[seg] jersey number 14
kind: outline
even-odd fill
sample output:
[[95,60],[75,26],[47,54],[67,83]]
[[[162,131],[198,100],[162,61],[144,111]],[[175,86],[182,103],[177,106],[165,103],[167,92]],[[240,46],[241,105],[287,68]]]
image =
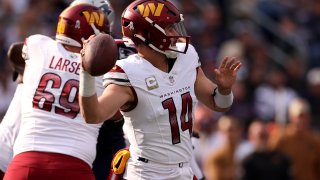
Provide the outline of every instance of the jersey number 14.
[[[181,128],[182,132],[183,131],[189,130],[190,137],[191,137],[193,124],[192,111],[192,98],[190,94],[190,92],[188,92],[181,95],[182,103],[182,108],[180,116]],[[172,144],[176,144],[180,143],[180,134],[179,125],[177,117],[176,108],[173,98],[168,98],[162,102],[162,105],[164,109],[168,109],[169,113],[169,120],[171,128],[172,140]]]

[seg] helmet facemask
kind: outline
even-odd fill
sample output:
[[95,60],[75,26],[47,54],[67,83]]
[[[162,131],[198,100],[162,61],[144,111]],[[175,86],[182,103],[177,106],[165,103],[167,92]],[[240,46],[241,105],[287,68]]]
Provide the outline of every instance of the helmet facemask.
[[[175,23],[170,25],[165,28],[165,33],[167,37],[170,41],[171,42],[168,48],[168,50],[165,50],[164,53],[168,58],[177,58],[179,52],[180,53],[186,53],[186,52],[188,48],[189,40],[189,36],[187,36],[186,30],[184,26],[183,21],[179,21],[181,22]],[[181,48],[178,48],[178,44],[180,44],[179,47]]]
[[115,17],[114,11],[110,4],[108,0],[102,0],[98,1],[96,0],[94,4],[97,7],[104,12],[108,20],[110,28],[110,32],[112,31],[114,23]]

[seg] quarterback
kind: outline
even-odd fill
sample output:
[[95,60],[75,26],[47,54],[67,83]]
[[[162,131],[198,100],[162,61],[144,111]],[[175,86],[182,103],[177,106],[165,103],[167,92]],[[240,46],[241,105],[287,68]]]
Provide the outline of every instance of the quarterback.
[[153,179],[178,180],[193,179],[194,173],[190,166],[192,155],[191,135],[193,128],[193,123],[195,106],[198,100],[213,110],[223,112],[228,110],[232,104],[233,98],[231,89],[236,80],[237,73],[242,64],[235,58],[226,57],[218,68],[214,70],[215,76],[215,84],[207,78],[201,68],[196,50],[189,42],[190,37],[186,34],[183,24],[183,16],[180,12],[169,0],[136,0],[125,9],[122,15],[122,26],[123,38],[133,43],[137,49],[138,53],[116,62],[115,67],[104,76],[104,93],[98,97],[94,85],[95,78],[91,76],[81,68],[79,92],[80,98],[80,110],[87,123],[93,124],[100,123],[109,118],[120,109],[125,120],[124,130],[128,135],[130,145],[129,149],[131,154],[127,164],[124,176],[125,179]]

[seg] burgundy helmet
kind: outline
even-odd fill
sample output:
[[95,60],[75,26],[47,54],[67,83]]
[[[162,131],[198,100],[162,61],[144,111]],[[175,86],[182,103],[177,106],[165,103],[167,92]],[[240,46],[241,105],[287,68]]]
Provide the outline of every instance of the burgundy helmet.
[[[189,38],[186,33],[183,22],[183,17],[179,10],[170,2],[166,0],[136,0],[129,5],[124,11],[122,15],[122,32],[125,40],[130,40],[136,45],[140,43],[144,43],[149,46],[153,49],[161,53],[165,54],[169,57],[174,56],[178,53],[186,53],[188,46],[189,42]],[[185,44],[184,48],[177,49],[176,43],[183,43]],[[174,33],[168,33],[168,29],[170,31]]]
[[61,43],[64,44],[78,47],[82,47],[82,40],[88,39],[91,35],[99,33],[99,32],[110,33],[110,29],[108,20],[104,12],[97,7],[89,4],[77,4],[79,5],[70,6],[67,8],[60,14],[56,34],[56,40]]
[[97,7],[104,12],[106,16],[108,19],[110,28],[110,32],[111,32],[113,27],[112,27],[114,23],[115,18],[114,9],[113,9],[109,0],[74,0],[70,5],[70,6],[74,6],[75,5],[84,3],[93,5]]

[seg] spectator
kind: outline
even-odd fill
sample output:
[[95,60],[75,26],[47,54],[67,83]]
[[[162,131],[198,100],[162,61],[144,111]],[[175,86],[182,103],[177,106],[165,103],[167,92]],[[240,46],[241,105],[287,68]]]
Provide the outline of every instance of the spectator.
[[213,112],[207,107],[204,105],[200,103],[198,103],[195,110],[195,119],[194,130],[199,136],[199,138],[192,138],[194,147],[194,153],[196,161],[199,165],[202,170],[202,168],[203,160],[206,159],[208,152],[213,148],[220,145],[221,141],[220,134],[216,133],[217,129],[217,121],[218,117],[215,116],[220,113]]
[[253,146],[253,152],[246,157],[242,163],[241,173],[242,175],[241,179],[244,180],[288,180],[292,179],[291,176],[291,168],[290,159],[286,155],[279,151],[271,149],[270,145],[268,144],[269,136],[268,123],[264,122],[260,120],[256,119],[250,124],[249,129],[248,135],[249,141]]
[[273,132],[272,135],[271,142],[273,146],[276,149],[284,153],[291,159],[292,165],[292,173],[293,179],[298,180],[316,180],[320,179],[320,141],[319,134],[314,131],[310,128],[310,122],[311,118],[310,109],[309,103],[304,99],[300,98],[295,98],[290,104],[288,111],[289,121],[288,125],[284,129],[280,127]]
[[266,83],[259,86],[256,90],[254,96],[254,104],[257,116],[261,119],[268,121],[275,121],[282,125],[286,124],[287,120],[287,110],[289,103],[293,98],[297,96],[296,92],[291,88],[286,85],[287,79],[286,73],[282,66],[278,65],[274,65],[270,70],[266,79]]
[[236,160],[235,155],[236,149],[241,139],[241,130],[239,122],[235,117],[229,116],[223,116],[219,118],[218,125],[218,129],[221,133],[225,141],[214,151],[208,154],[205,160],[203,165],[203,169],[205,177],[209,180],[236,180],[239,174],[238,163]]
[[308,100],[308,103],[310,103],[311,113],[311,124],[312,128],[317,129],[317,131],[320,131],[320,68],[318,67],[310,69],[306,76],[307,82],[307,92],[304,97]]

